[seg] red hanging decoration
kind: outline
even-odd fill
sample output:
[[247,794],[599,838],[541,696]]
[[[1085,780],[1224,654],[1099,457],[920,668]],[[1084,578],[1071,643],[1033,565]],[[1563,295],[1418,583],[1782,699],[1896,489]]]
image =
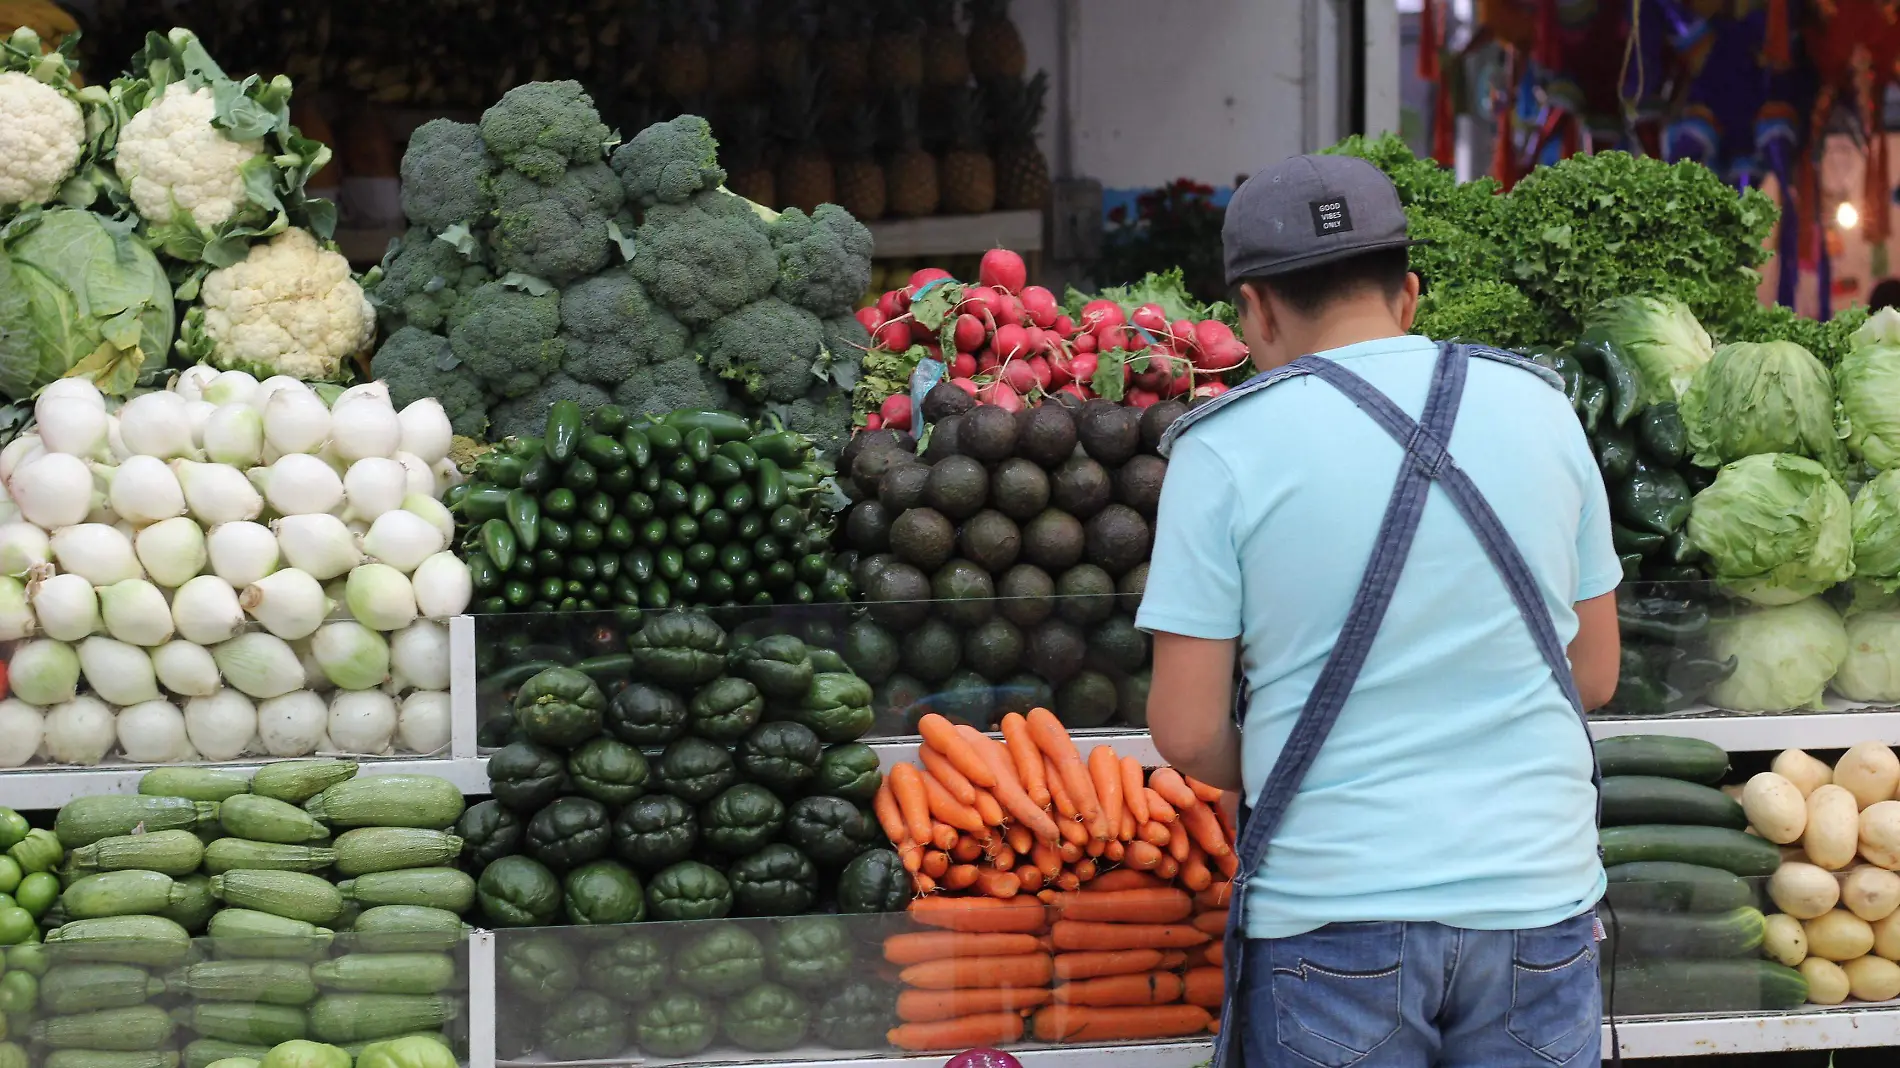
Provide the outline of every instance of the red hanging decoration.
[[1490,173],[1507,192],[1513,187],[1517,178],[1514,150],[1512,115],[1507,98],[1499,93],[1499,101],[1494,107],[1494,120],[1497,127]]
[[1538,8],[1532,59],[1546,69],[1557,70],[1563,67],[1563,55],[1561,35],[1561,26],[1557,12],[1557,0],[1534,0]]
[[1795,198],[1798,221],[1798,257],[1801,269],[1814,270],[1820,260],[1820,206],[1816,163],[1813,152],[1804,152],[1797,173]]
[[1441,166],[1454,167],[1456,162],[1456,121],[1455,94],[1448,78],[1441,78],[1434,91],[1434,109],[1432,121],[1432,156]]
[[1763,50],[1763,59],[1766,65],[1775,70],[1786,70],[1792,62],[1792,33],[1788,0],[1767,0],[1766,5]]
[[[1438,83],[1441,79],[1441,61],[1442,37],[1440,29],[1440,20],[1435,0],[1422,0],[1419,21],[1419,38],[1417,50],[1416,74],[1422,81]],[[1440,84],[1438,89],[1442,94],[1444,87]]]

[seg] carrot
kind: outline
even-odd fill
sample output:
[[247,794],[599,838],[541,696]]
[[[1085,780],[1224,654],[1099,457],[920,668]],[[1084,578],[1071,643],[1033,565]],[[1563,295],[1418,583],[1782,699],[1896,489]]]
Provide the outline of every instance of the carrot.
[[1120,864],[1125,856],[1125,843],[1121,841],[1110,841],[1104,849],[1102,859],[1111,864]]
[[1165,972],[1149,972],[1076,981],[1058,985],[1055,989],[1055,999],[1057,1003],[1094,1006],[1128,1006],[1169,1004],[1180,1000],[1184,991],[1183,980],[1179,976]]
[[924,853],[921,863],[921,872],[934,879],[942,879],[947,872],[950,865],[948,855],[941,850],[931,849]]
[[1159,878],[1170,883],[1174,882],[1179,873],[1179,863],[1171,856],[1164,856],[1152,871]]
[[1121,819],[1121,824],[1117,837],[1122,841],[1128,841],[1134,838],[1143,824],[1136,819],[1132,811],[1126,807],[1125,799]]
[[1135,842],[1127,844],[1126,861],[1130,867],[1143,871],[1152,871],[1160,862],[1164,854],[1155,846],[1146,842]]
[[973,864],[961,863],[950,867],[942,879],[942,886],[948,890],[960,890],[969,888],[975,884],[981,870]]
[[1093,838],[1106,840],[1109,835],[1105,814],[1089,773],[1065,727],[1048,709],[1036,708],[1026,716],[1031,733],[1039,749],[1052,759]]
[[1105,853],[1108,839],[1091,837],[1083,849],[1090,858],[1099,858]]
[[1067,981],[1149,972],[1163,969],[1168,956],[1161,950],[1141,949],[1128,951],[1088,951],[1060,953],[1054,957],[1054,974],[1057,979]]
[[1158,966],[1158,970],[1179,970],[1186,964],[1188,955],[1186,951],[1175,950],[1163,951],[1163,962]]
[[906,1023],[928,1023],[987,1013],[1010,1012],[1041,1007],[1051,1002],[1052,992],[1046,989],[1012,988],[987,989],[974,988],[944,991],[906,990],[899,993],[896,1009],[898,1019]]
[[1132,890],[1165,889],[1165,884],[1145,873],[1124,867],[1102,874],[1089,887],[1091,893]]
[[1203,945],[1210,941],[1209,936],[1188,925],[1111,923],[1058,920],[1051,927],[1053,941],[1058,950],[1114,950],[1147,948],[1160,949],[1180,949]]
[[933,824],[933,832],[932,845],[939,850],[946,853],[956,845],[960,838],[957,828],[939,822]]
[[960,802],[936,776],[926,769],[919,775],[930,815],[941,825],[972,833],[981,833],[987,828],[977,811],[971,806]]
[[906,825],[887,777],[880,786],[874,797],[873,809],[880,826],[888,840],[895,844],[901,844],[908,836]]
[[1034,1036],[1043,1042],[1097,1042],[1179,1037],[1197,1034],[1205,1030],[1213,1018],[1205,1008],[1189,1005],[1134,1007],[1090,1007],[1067,1005],[1054,1005],[1038,1010],[1033,1019]]
[[1012,712],[1004,717],[1000,725],[1007,748],[1026,792],[1039,807],[1047,807],[1052,801],[1051,789],[1046,776],[1042,755],[1030,735],[1027,722],[1021,714]]
[[928,961],[906,967],[899,973],[899,981],[907,986],[936,990],[968,988],[1048,987],[1053,976],[1052,958],[1047,952],[1004,956],[973,957],[963,956]]
[[1224,999],[1224,970],[1216,967],[1204,967],[1190,970],[1185,974],[1184,1000],[1189,1004],[1214,1009],[1221,1007]]
[[1058,835],[1066,843],[1075,845],[1079,849],[1087,844],[1090,840],[1086,827],[1078,821],[1071,819],[1057,820]]
[[[1064,864],[1075,864],[1084,858],[1084,854],[1079,844],[1070,840],[1065,840],[1057,846],[1059,856]],[[1078,826],[1066,823],[1058,824],[1062,827]]]
[[1182,823],[1194,840],[1209,856],[1219,858],[1233,853],[1211,809],[1201,803],[1181,810]]
[[999,870],[980,871],[976,886],[977,891],[992,898],[1005,899],[1015,898],[1021,890],[1021,882],[1010,868]]
[[1054,914],[1058,920],[1148,924],[1174,924],[1187,920],[1194,910],[1191,896],[1184,891],[1172,889],[1138,889],[1109,892],[1090,892],[1063,898],[1055,907]]
[[1005,837],[1011,849],[1020,854],[1026,854],[1030,852],[1034,844],[1034,836],[1028,829],[1019,825],[1008,828]]
[[1239,857],[1231,852],[1227,854],[1216,857],[1216,865],[1225,877],[1230,880],[1237,878],[1239,871]]
[[995,780],[994,791],[996,799],[1018,823],[1027,828],[1039,839],[1052,842],[1061,836],[1054,820],[1044,811],[1032,802],[1017,780],[1006,751],[991,739],[971,731],[971,746],[992,769]]
[[1014,873],[1019,882],[1022,893],[1038,893],[1044,886],[1045,878],[1040,870],[1032,863],[1024,863],[1017,867]]
[[1119,759],[1111,747],[1100,744],[1091,750],[1086,760],[1091,782],[1102,810],[1103,818],[1109,830],[1107,837],[1125,837],[1120,834],[1125,818],[1122,795],[1122,779]]
[[1064,891],[1077,891],[1082,884],[1076,873],[1072,871],[1065,871],[1058,876],[1054,884],[1057,889]]
[[1054,889],[1050,886],[1045,886],[1045,888],[1037,892],[1035,896],[1045,904],[1052,903],[1060,892]]
[[883,944],[883,959],[890,963],[905,966],[957,956],[1012,956],[1037,953],[1040,949],[1038,937],[1032,934],[975,934],[947,931],[931,931],[899,934],[888,937]]
[[959,863],[968,864],[983,856],[982,844],[975,838],[967,834],[959,836],[957,843],[950,852],[953,859]]
[[1047,921],[1044,906],[1033,899],[1022,901],[1008,901],[979,897],[937,898],[915,901],[909,906],[908,914],[912,920],[924,926],[967,933],[1040,933],[1046,929]]
[[1031,859],[1046,880],[1052,879],[1061,872],[1062,864],[1061,857],[1054,847],[1046,843],[1036,842],[1028,853]]
[[1085,884],[1090,882],[1098,876],[1099,870],[1095,862],[1090,859],[1085,859],[1076,863],[1073,870],[1079,881]]
[[1229,914],[1226,910],[1203,912],[1194,916],[1191,922],[1195,928],[1217,938],[1224,936]]
[[1206,947],[1204,957],[1209,965],[1220,967],[1224,966],[1224,941],[1215,941]]
[[1180,833],[1170,832],[1171,837],[1165,848],[1168,855],[1177,865],[1184,863],[1189,858],[1196,847],[1189,833],[1184,830]]
[[1172,833],[1166,825],[1150,821],[1142,825],[1139,837],[1142,842],[1158,847],[1165,847],[1169,845],[1173,837]]
[[1017,853],[1005,845],[998,849],[991,858],[991,867],[998,871],[1012,871],[1017,865]]
[[1198,893],[1207,889],[1213,885],[1212,873],[1207,867],[1205,854],[1196,847],[1190,850],[1189,858],[1181,863],[1181,882],[1186,889]]
[[993,794],[988,789],[978,789],[975,807],[985,827],[999,827],[1004,824],[1005,818],[1002,808]]
[[1183,776],[1183,780],[1193,794],[1203,803],[1211,807],[1217,808],[1222,798],[1223,791],[1210,785],[1188,776]]
[[938,751],[974,785],[987,788],[995,786],[995,773],[977,754],[952,722],[940,714],[932,712],[921,717],[918,723],[919,734],[923,737],[925,744]]
[[1019,1041],[1024,1035],[1024,1020],[1015,1010],[975,1014],[936,1022],[907,1023],[887,1031],[887,1041],[896,1048],[912,1051],[947,1050],[963,1050]]
[[1068,820],[1080,819],[1080,815],[1075,802],[1056,767],[1052,758],[1043,753],[1042,758],[1046,783],[1051,795],[1051,803],[1059,815]]
[[1195,901],[1198,908],[1206,910],[1227,909],[1231,905],[1233,885],[1231,881],[1224,880],[1213,883],[1208,889],[1196,892]]
[[902,863],[906,870],[914,874],[920,871],[923,857],[923,851],[921,846],[906,837],[898,846],[898,850]]
[[929,875],[920,872],[913,873],[912,880],[914,892],[920,896],[929,895],[936,890],[935,880]]
[[1178,820],[1178,814],[1173,806],[1151,788],[1144,788],[1144,793],[1148,802],[1152,819],[1156,822],[1171,824]]
[[922,776],[915,765],[901,763],[894,765],[887,778],[903,819],[908,837],[914,842],[925,843],[932,841],[930,813]]
[[918,746],[918,755],[926,773],[935,777],[953,798],[967,806],[974,806],[977,790],[965,775],[937,750],[927,745]]
[[1150,774],[1149,787],[1153,789],[1177,810],[1185,810],[1200,803],[1198,799],[1183,779],[1179,772],[1171,767],[1160,767]]

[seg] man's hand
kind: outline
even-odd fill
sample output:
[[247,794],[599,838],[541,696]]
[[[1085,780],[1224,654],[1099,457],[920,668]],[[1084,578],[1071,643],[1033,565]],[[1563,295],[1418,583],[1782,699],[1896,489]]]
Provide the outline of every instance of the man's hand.
[[1148,723],[1154,743],[1164,759],[1186,775],[1224,790],[1241,789],[1240,731],[1233,719],[1233,676],[1237,643],[1235,639],[1210,640],[1156,631],[1154,638],[1153,674],[1148,703]]

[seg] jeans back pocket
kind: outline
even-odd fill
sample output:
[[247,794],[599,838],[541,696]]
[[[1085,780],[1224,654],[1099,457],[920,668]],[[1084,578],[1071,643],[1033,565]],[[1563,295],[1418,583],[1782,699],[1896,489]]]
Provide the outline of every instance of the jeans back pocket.
[[1548,927],[1513,932],[1512,999],[1507,1015],[1506,1028],[1514,1040],[1553,1065],[1579,1063],[1577,1055],[1600,1044],[1601,1013],[1593,914],[1589,913]]
[[1398,923],[1333,924],[1299,936],[1268,941],[1266,955],[1271,969],[1271,995],[1279,1046],[1322,1068],[1346,1068],[1359,1063],[1401,1029],[1401,984],[1405,925]]

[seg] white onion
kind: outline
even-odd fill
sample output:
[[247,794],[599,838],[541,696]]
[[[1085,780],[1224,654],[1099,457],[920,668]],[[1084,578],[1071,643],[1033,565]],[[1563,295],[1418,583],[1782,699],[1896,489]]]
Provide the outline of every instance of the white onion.
[[17,506],[4,496],[4,487],[0,485],[0,525],[20,521],[20,516]]
[[186,697],[207,696],[216,692],[222,684],[216,663],[210,651],[202,646],[183,640],[175,640],[151,650],[151,658],[157,680],[168,691]]
[[72,646],[58,641],[40,640],[25,643],[15,648],[8,666],[8,683],[13,695],[33,705],[46,706],[70,700],[74,697],[81,672],[81,661]]
[[419,620],[391,635],[389,639],[392,681],[398,690],[447,690],[450,684],[449,641],[447,626],[426,620]]
[[170,641],[176,631],[171,609],[164,595],[155,585],[143,579],[128,579],[98,589],[101,616],[106,632],[116,640],[149,648]]
[[193,698],[185,704],[184,725],[191,744],[204,759],[214,761],[232,760],[244,754],[257,733],[257,714],[252,702],[236,691],[227,689],[209,697]]
[[402,440],[402,427],[400,419],[386,397],[360,396],[341,398],[331,411],[331,447],[340,459],[351,462],[371,457],[389,457],[397,452]]
[[431,465],[411,453],[399,451],[393,458],[404,465],[408,478],[408,492],[433,497],[439,496],[439,489]]
[[388,694],[373,690],[340,691],[331,699],[327,723],[327,733],[333,744],[343,752],[371,755],[384,753],[389,750],[398,720],[396,702]]
[[349,467],[343,479],[347,503],[346,518],[372,521],[386,512],[403,507],[407,486],[407,471],[398,461],[382,457],[360,459]]
[[333,410],[347,402],[351,402],[361,399],[377,400],[385,404],[393,404],[387,385],[383,380],[371,380],[341,390],[329,404]]
[[302,570],[321,581],[343,575],[364,560],[355,538],[342,521],[333,515],[319,513],[286,516],[272,523],[271,528],[278,540],[283,559],[289,566]]
[[431,555],[420,564],[410,578],[420,614],[431,619],[443,619],[463,613],[472,599],[472,578],[465,562],[451,552],[445,551]]
[[82,399],[101,410],[105,410],[106,404],[104,395],[91,380],[81,377],[63,377],[54,380],[42,389],[35,402],[35,414],[37,419],[40,405],[73,398]]
[[187,402],[187,414],[194,451],[202,452],[204,436],[209,419],[219,406],[200,400]]
[[439,401],[431,397],[418,399],[402,409],[399,415],[401,434],[399,448],[433,465],[447,457],[452,445],[453,432],[451,423]]
[[[29,637],[35,633],[37,626],[33,610],[29,604],[26,584],[16,578],[0,576],[0,641],[10,641]],[[408,584],[406,577],[402,582],[406,588]],[[413,598],[411,594],[411,604],[413,616]]]
[[75,574],[48,574],[34,579],[27,588],[27,596],[42,631],[47,637],[63,642],[76,642],[101,629],[102,625],[97,595],[92,584],[83,577]]
[[380,686],[389,679],[389,647],[382,635],[354,621],[341,621],[324,624],[311,638],[311,649],[328,679],[342,690],[365,690]]
[[203,645],[211,645],[228,640],[240,632],[246,621],[235,590],[216,575],[201,575],[179,587],[172,598],[172,614],[178,635],[187,641]]
[[230,522],[247,521],[257,518],[263,508],[264,500],[243,471],[227,465],[175,460],[173,467],[185,496],[190,512],[207,528]]
[[108,417],[108,452],[112,462],[119,463],[133,455],[132,451],[125,445],[119,427],[119,420],[115,414]]
[[139,531],[134,539],[135,552],[147,575],[161,587],[175,588],[183,585],[204,570],[208,557],[207,537],[197,522],[188,517],[180,516],[152,524]]
[[326,733],[328,714],[327,704],[323,697],[308,690],[300,690],[260,702],[256,708],[257,734],[265,752],[272,757],[294,757],[307,756],[316,752]]
[[363,550],[371,558],[390,565],[406,575],[412,572],[428,557],[446,549],[449,538],[429,519],[408,510],[396,510],[379,515],[363,539]]
[[212,528],[206,535],[206,545],[211,571],[238,590],[279,569],[280,553],[277,538],[270,529],[258,523],[245,521],[225,523]]
[[16,521],[0,526],[0,574],[16,577],[22,577],[35,568],[49,563],[52,557],[49,539],[44,530],[28,522]]
[[138,704],[120,710],[117,717],[117,735],[121,751],[127,760],[136,763],[163,763],[187,759],[191,748],[187,735],[185,718],[170,700],[159,699]]
[[315,632],[330,610],[331,602],[320,583],[306,572],[291,568],[277,571],[246,587],[237,603],[271,633],[283,639],[301,639]]
[[323,671],[321,665],[316,659],[307,638],[291,643],[304,672],[304,687],[314,692],[327,692],[335,688]]
[[428,754],[446,749],[450,743],[451,731],[450,694],[437,691],[418,691],[403,699],[399,709],[397,733],[402,748],[415,753]]
[[319,457],[300,453],[289,453],[268,467],[251,469],[249,475],[273,510],[283,516],[332,512],[342,503],[344,496],[343,482],[336,471]]
[[313,391],[285,390],[274,392],[262,410],[265,441],[281,455],[296,454],[312,454],[320,451],[331,438],[331,413]]
[[10,482],[13,473],[31,456],[44,454],[45,450],[39,436],[34,433],[26,433],[18,436],[0,450],[0,483]]
[[186,511],[186,501],[177,477],[167,462],[150,456],[137,455],[129,457],[115,468],[95,468],[99,471],[110,471],[107,501],[113,511],[137,527],[184,515]]
[[285,375],[274,375],[260,382],[250,402],[250,406],[260,411],[267,406],[271,397],[278,392],[286,390],[296,390],[310,393],[310,387],[299,379]]
[[109,455],[108,442],[109,418],[103,406],[82,398],[69,397],[48,402],[43,399],[35,405],[37,428],[43,447],[49,452],[61,453],[92,459]]
[[42,710],[21,700],[10,698],[0,701],[0,767],[11,768],[24,765],[37,754],[44,736],[44,714]]
[[410,494],[403,499],[401,507],[430,521],[442,534],[445,547],[453,541],[456,524],[454,516],[447,507],[438,499],[417,494]]
[[209,461],[243,468],[255,467],[261,459],[264,444],[262,416],[256,409],[246,405],[230,404],[215,408],[205,422],[203,447]]
[[248,696],[261,699],[279,696],[302,687],[303,671],[296,654],[284,640],[268,633],[252,631],[240,635],[215,647],[212,652],[221,674],[228,684]]
[[64,453],[41,453],[16,467],[7,483],[8,493],[27,520],[47,530],[54,530],[83,522],[93,507],[94,488],[93,475],[86,461]]
[[189,401],[203,400],[206,387],[219,375],[218,370],[208,365],[198,364],[181,371],[171,385],[171,391],[179,394]]
[[100,762],[116,740],[116,726],[111,709],[99,699],[89,695],[76,698],[49,709],[45,722],[45,739],[51,760],[57,764],[94,765]]
[[368,563],[353,569],[346,580],[345,600],[354,618],[373,630],[386,632],[400,630],[415,620],[417,608],[412,586],[405,574],[386,564]]
[[202,389],[202,399],[217,405],[237,403],[242,404],[253,404],[259,384],[255,377],[243,371],[225,371],[216,375]]
[[124,707],[160,697],[150,656],[144,648],[101,635],[92,635],[78,644],[78,657],[85,679],[97,695],[114,705]]
[[325,592],[331,603],[331,610],[327,616],[326,621],[350,620],[354,618],[347,604],[347,577],[335,579],[325,584]]
[[167,460],[178,458],[197,459],[199,455],[192,439],[190,403],[178,394],[160,391],[139,395],[128,400],[118,412],[119,432],[126,447],[134,454],[152,456]]
[[131,540],[117,528],[101,524],[83,523],[57,530],[49,541],[56,562],[61,571],[82,575],[96,586],[109,586],[121,581],[143,577],[145,573],[138,561]]

